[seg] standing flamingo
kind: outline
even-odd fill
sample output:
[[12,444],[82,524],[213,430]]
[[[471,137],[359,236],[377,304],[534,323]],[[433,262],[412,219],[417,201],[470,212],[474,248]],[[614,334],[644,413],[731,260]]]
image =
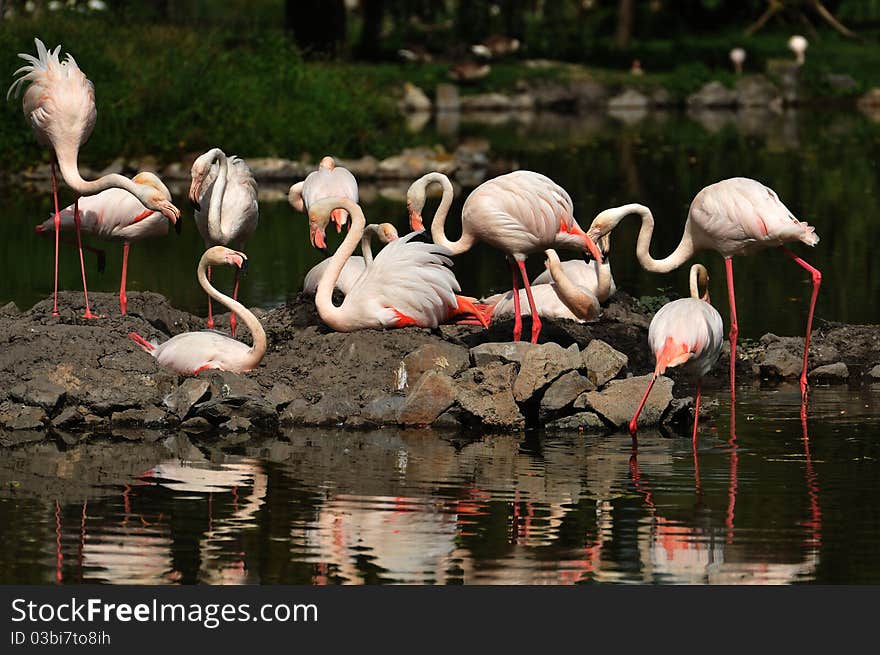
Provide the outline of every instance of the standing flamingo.
[[[242,250],[245,243],[257,228],[258,220],[257,184],[250,169],[244,160],[233,155],[228,158],[220,148],[213,148],[196,159],[191,170],[192,179],[189,196],[195,208],[195,222],[207,249],[218,244],[237,250]],[[214,324],[211,300],[209,294],[207,327],[213,330]],[[240,269],[235,270],[233,299],[237,300]],[[235,337],[237,322],[234,312],[230,317],[231,336]],[[209,265],[207,275],[211,280],[211,270]],[[207,204],[207,214],[203,208]]]
[[246,254],[221,246],[213,246],[203,254],[198,264],[197,275],[199,283],[207,294],[240,316],[251,332],[253,343],[252,347],[214,331],[186,332],[175,336],[159,345],[148,341],[136,333],[128,335],[143,349],[157,360],[158,365],[183,375],[194,375],[206,369],[216,369],[238,373],[252,370],[257,367],[264,356],[267,348],[266,336],[263,327],[255,315],[240,303],[216,290],[210,283],[206,274],[207,267],[228,264],[242,270],[247,264]]
[[[373,236],[377,236],[382,243],[387,244],[399,237],[396,228],[389,223],[367,225],[361,241],[361,249],[364,256],[353,256],[347,259],[335,286],[344,294],[347,294],[364,271],[373,261],[371,242]],[[308,272],[304,281],[303,288],[304,294],[315,295],[320,280],[330,263],[331,259],[325,258]]]
[[[126,284],[128,259],[131,241],[166,235],[168,231],[168,220],[162,213],[148,209],[134,196],[123,189],[112,188],[91,196],[85,196],[79,199],[80,230],[106,240],[123,242],[123,261],[119,296],[121,315],[127,314]],[[157,176],[149,172],[141,172],[132,179],[135,183],[153,186],[170,200],[171,193]],[[71,205],[60,211],[62,231],[74,228],[77,209],[75,205]],[[54,216],[35,227],[38,233],[46,233],[54,227]],[[175,229],[180,232],[181,222],[174,222]],[[103,257],[103,251],[99,251],[99,257]]]
[[605,210],[595,218],[588,231],[589,237],[594,240],[609,232],[626,216],[633,213],[641,215],[642,225],[637,239],[636,252],[638,260],[647,271],[662,273],[668,272],[682,265],[698,250],[709,249],[719,252],[725,259],[731,318],[730,340],[731,344],[730,365],[731,397],[735,397],[735,378],[736,344],[738,332],[732,262],[733,255],[749,255],[766,248],[776,247],[811,274],[812,293],[807,320],[803,366],[800,382],[802,401],[807,401],[807,367],[813,316],[821,279],[820,272],[783,245],[791,240],[814,246],[820,241],[815,228],[796,219],[772,189],[752,179],[739,177],[723,180],[702,189],[692,201],[680,243],[671,254],[660,260],[652,258],[649,251],[655,221],[649,209],[643,205],[631,204]]
[[[78,153],[93,131],[97,116],[93,84],[80,69],[70,53],[63,62],[59,57],[61,45],[49,52],[40,39],[35,38],[37,57],[23,53],[17,55],[28,63],[16,71],[14,75],[22,75],[9,87],[7,100],[27,84],[22,103],[24,114],[32,129],[38,142],[52,150],[51,171],[55,212],[54,225],[56,231],[53,316],[58,316],[58,264],[61,224],[55,170],[56,161],[64,181],[79,195],[93,195],[110,188],[122,188],[135,196],[145,207],[163,214],[174,223],[181,213],[160,191],[148,184],[142,184],[118,174],[108,174],[94,181],[83,180],[78,169]],[[74,223],[77,235],[85,301],[85,318],[98,318],[90,310],[81,242],[78,203],[74,201]]]
[[704,266],[695,263],[690,270],[690,297],[676,300],[663,306],[653,317],[648,330],[648,340],[655,357],[656,365],[651,381],[629,425],[629,429],[633,442],[633,447],[637,446],[637,420],[656,380],[668,368],[684,365],[698,376],[695,407],[695,415],[692,440],[696,445],[701,394],[701,381],[719,359],[723,342],[723,324],[720,314],[710,303],[708,288],[708,273]]
[[[359,199],[358,185],[354,176],[348,169],[336,165],[334,158],[326,155],[321,161],[317,170],[310,173],[306,179],[295,184],[290,187],[288,197],[289,202],[296,211],[308,213],[312,204],[322,199],[342,197],[357,203]],[[337,208],[333,211],[332,219],[336,225],[337,232],[341,232],[342,226],[348,222],[348,211]]]
[[330,260],[328,267],[319,282],[315,301],[320,317],[331,328],[340,332],[349,332],[362,329],[396,328],[409,326],[434,327],[460,313],[473,314],[487,327],[483,314],[473,305],[473,300],[456,294],[461,289],[450,268],[452,264],[446,248],[434,244],[411,241],[422,232],[413,232],[392,242],[382,250],[351,289],[339,307],[333,306],[332,293],[345,263],[354,251],[365,230],[366,222],[360,206],[345,197],[317,201],[309,210],[310,236],[313,246],[325,248],[324,232],[334,209],[343,208],[350,214],[353,227]]
[[597,261],[602,261],[602,256],[593,239],[588,238],[573,218],[573,204],[567,192],[547,177],[531,171],[515,171],[480,184],[467,198],[462,211],[462,235],[456,242],[449,242],[444,232],[445,221],[453,198],[453,188],[447,177],[440,173],[429,173],[413,183],[408,190],[407,199],[411,228],[415,230],[423,229],[422,213],[428,184],[439,183],[443,188],[443,195],[430,229],[434,242],[447,248],[453,256],[466,252],[478,239],[501,250],[506,254],[512,273],[515,311],[514,342],[520,339],[522,328],[518,287],[518,274],[522,278],[532,316],[532,343],[536,343],[541,325],[525,267],[525,260],[528,254],[558,247],[590,252]]

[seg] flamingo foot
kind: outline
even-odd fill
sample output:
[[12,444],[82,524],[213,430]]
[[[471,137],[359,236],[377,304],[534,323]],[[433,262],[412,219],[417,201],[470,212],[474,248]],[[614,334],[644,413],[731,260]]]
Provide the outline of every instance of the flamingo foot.
[[485,328],[489,328],[489,322],[484,314],[475,304],[474,299],[463,296],[456,295],[457,305],[454,310],[455,314],[474,315],[481,325]]

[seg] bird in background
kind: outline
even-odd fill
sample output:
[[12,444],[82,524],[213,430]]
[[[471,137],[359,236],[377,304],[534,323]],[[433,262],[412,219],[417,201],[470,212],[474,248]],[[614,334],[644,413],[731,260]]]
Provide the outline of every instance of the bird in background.
[[693,441],[695,447],[697,437],[700,406],[702,377],[708,373],[720,357],[723,341],[723,323],[720,314],[710,303],[708,288],[708,272],[702,264],[694,264],[690,270],[690,297],[669,302],[659,309],[651,321],[648,332],[648,341],[655,358],[656,365],[648,387],[629,425],[629,429],[633,442],[633,448],[637,447],[637,421],[658,376],[663,374],[669,368],[680,366],[696,375],[697,379]]
[[407,192],[407,204],[412,230],[424,230],[422,215],[428,185],[438,183],[443,187],[443,195],[432,221],[431,232],[434,242],[446,248],[454,256],[467,251],[479,240],[504,252],[511,269],[515,315],[513,339],[519,341],[522,330],[519,289],[519,277],[524,285],[532,319],[531,343],[536,343],[542,325],[532,293],[525,266],[526,256],[555,247],[590,252],[597,261],[603,261],[598,246],[580,227],[573,216],[573,204],[567,192],[544,175],[530,171],[516,171],[484,182],[469,195],[462,210],[462,236],[453,243],[445,235],[445,222],[454,194],[452,184],[445,175],[435,172],[429,173],[413,183]]
[[380,329],[413,326],[434,328],[460,314],[470,314],[481,320],[484,327],[488,325],[472,299],[458,294],[460,287],[450,268],[452,264],[446,247],[412,240],[422,232],[413,232],[391,242],[376,257],[350,290],[339,307],[332,304],[332,292],[346,261],[352,254],[363,236],[366,221],[360,206],[345,197],[314,202],[309,211],[310,237],[313,246],[325,248],[325,231],[334,209],[344,208],[351,217],[352,227],[332,257],[318,285],[315,301],[320,318],[335,331],[348,332],[363,329]]
[[746,59],[746,52],[743,48],[737,47],[730,50],[729,57],[734,67],[735,72],[739,75],[743,73],[743,65]]
[[181,333],[159,345],[135,333],[129,333],[130,338],[143,350],[154,357],[159,366],[184,375],[195,375],[204,370],[215,369],[237,373],[249,371],[257,367],[266,353],[267,345],[265,332],[260,322],[253,313],[237,301],[224,295],[212,286],[207,276],[207,267],[212,266],[230,265],[239,270],[245,269],[248,261],[244,253],[221,246],[215,246],[206,250],[200,259],[197,270],[197,280],[207,294],[239,316],[251,332],[253,342],[251,346],[212,330]]
[[[361,242],[361,249],[363,256],[354,255],[347,259],[338,279],[335,288],[347,295],[358,279],[372,263],[373,259],[371,242],[373,237],[378,238],[381,243],[387,244],[398,238],[398,233],[395,227],[391,223],[367,224]],[[330,259],[326,258],[310,270],[304,279],[303,292],[310,295],[315,295],[320,280],[330,263]]]
[[[164,236],[168,233],[169,221],[164,214],[146,207],[134,196],[123,189],[111,188],[94,195],[79,198],[80,231],[108,241],[121,241],[123,245],[123,257],[119,298],[121,315],[127,315],[126,281],[130,246],[132,242],[154,237]],[[132,180],[137,183],[152,186],[170,200],[172,194],[156,175],[150,172],[140,172]],[[73,204],[60,211],[61,231],[75,229],[76,208]],[[54,214],[35,228],[38,234],[50,234],[54,227]],[[104,251],[93,249],[97,251],[99,258],[99,270],[103,268]],[[175,221],[174,226],[176,231],[180,233],[181,221]]]
[[799,66],[803,66],[805,62],[805,53],[809,44],[806,38],[800,35],[792,35],[787,44],[789,49],[793,52],[796,58],[796,61]]
[[[325,156],[320,162],[317,170],[310,173],[305,179],[291,186],[288,195],[288,200],[290,204],[296,211],[308,214],[311,206],[321,199],[342,197],[357,203],[359,199],[358,185],[354,176],[348,169],[337,165],[333,157]],[[349,213],[344,209],[336,208],[331,217],[337,228],[337,232],[341,232],[342,226],[347,224]]]
[[[250,169],[244,160],[234,155],[227,157],[220,148],[212,148],[196,159],[192,166],[189,198],[195,209],[194,215],[196,226],[205,244],[206,249],[219,244],[235,250],[243,250],[246,242],[257,228],[259,217],[256,181]],[[214,322],[211,295],[209,294],[207,327],[213,330]],[[233,299],[237,300],[240,272],[236,267],[233,291]],[[231,336],[235,336],[237,324],[235,313],[230,316]],[[211,279],[211,268],[209,264],[206,275]]]
[[680,243],[667,257],[657,260],[650,255],[650,244],[654,228],[654,219],[649,208],[639,204],[630,204],[605,210],[596,216],[587,232],[590,239],[597,240],[612,230],[629,214],[639,214],[642,222],[636,245],[637,260],[649,272],[664,273],[680,267],[699,250],[715,250],[724,257],[730,307],[731,325],[729,337],[731,342],[730,373],[731,401],[735,402],[735,370],[738,327],[735,298],[732,257],[739,255],[751,255],[768,248],[777,248],[811,275],[812,291],[807,320],[803,363],[800,385],[803,403],[807,398],[807,368],[813,317],[821,279],[821,272],[784,246],[790,242],[799,242],[814,247],[819,241],[815,228],[797,219],[781,201],[775,191],[753,179],[738,177],[720,181],[703,188],[695,197],[690,206]]
[[23,112],[39,144],[50,148],[52,155],[50,166],[53,187],[55,243],[54,292],[53,316],[58,316],[58,265],[61,225],[55,169],[57,165],[65,182],[78,195],[74,202],[73,217],[77,237],[86,308],[84,318],[98,318],[90,309],[82,250],[78,204],[78,196],[95,195],[110,188],[121,188],[132,194],[147,208],[161,213],[174,224],[181,215],[168,196],[152,185],[139,182],[118,174],[109,174],[93,181],[86,181],[81,177],[78,167],[78,153],[93,131],[97,116],[94,87],[69,52],[62,61],[60,55],[61,45],[50,51],[39,38],[35,38],[37,56],[24,53],[18,54],[28,63],[13,74],[19,76],[8,89],[7,100],[26,86],[22,101]]

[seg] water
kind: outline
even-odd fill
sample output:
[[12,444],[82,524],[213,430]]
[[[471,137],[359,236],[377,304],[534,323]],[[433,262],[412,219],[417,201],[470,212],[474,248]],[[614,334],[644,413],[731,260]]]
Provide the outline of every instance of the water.
[[166,435],[152,443],[86,439],[73,446],[44,442],[7,451],[0,461],[0,516],[4,546],[0,551],[0,583],[293,584],[434,583],[440,584],[697,583],[879,583],[876,553],[880,545],[880,445],[876,407],[880,389],[816,388],[812,397],[805,440],[796,386],[777,389],[740,389],[736,438],[730,439],[728,398],[721,391],[715,415],[701,430],[696,464],[689,439],[642,432],[637,460],[630,459],[629,437],[621,434],[599,437],[542,435],[449,436],[425,431],[334,432],[297,430],[242,445],[213,441],[193,444],[183,435]]
[[[762,112],[716,112],[693,116],[670,114],[566,117],[541,115],[494,125],[465,121],[456,126],[440,125],[429,128],[453,134],[436,137],[451,148],[463,138],[487,138],[502,171],[526,167],[549,175],[571,192],[580,223],[585,227],[599,210],[631,201],[650,205],[657,221],[652,254],[664,257],[678,242],[691,198],[705,185],[736,174],[754,177],[772,186],[797,216],[815,225],[822,240],[816,249],[795,245],[794,249],[825,273],[816,313],[819,319],[853,322],[880,322],[880,307],[874,301],[880,291],[880,267],[873,265],[880,238],[874,224],[880,212],[880,180],[875,172],[880,153],[880,125],[860,113],[788,111],[784,115]],[[243,281],[242,298],[250,305],[272,307],[295,296],[308,269],[322,257],[309,246],[306,217],[294,213],[284,201],[261,201],[259,228],[248,246],[252,273]],[[777,251],[757,256],[737,259],[735,266],[741,337],[755,338],[765,333],[801,334],[810,293],[809,276]],[[5,217],[0,223],[0,240],[5,246],[0,304],[12,300],[25,309],[52,291],[52,242],[33,235],[31,227],[50,214],[51,194],[9,187],[3,190]],[[133,245],[129,270],[129,289],[159,291],[179,307],[205,315],[207,301],[195,281],[194,269],[202,248],[183,192],[174,195],[184,212],[184,233]],[[614,232],[613,269],[619,287],[637,297],[685,293],[687,288],[687,267],[664,276],[641,271],[634,257],[638,221],[631,217]],[[511,288],[509,272],[501,254],[482,246],[456,259],[455,269],[465,292],[476,296]],[[408,231],[402,186],[396,189],[365,188],[362,195],[368,220],[394,222],[402,233]],[[109,243],[107,273],[97,275],[93,258],[89,258],[90,284],[96,290],[117,291],[121,264],[121,245]],[[727,307],[722,259],[709,251],[697,256],[710,268],[713,296],[726,321]],[[80,289],[78,262],[73,250],[62,251],[61,287]],[[449,235],[457,235],[461,201],[477,181],[462,188],[450,214]],[[231,288],[231,271],[219,272],[219,287]],[[542,270],[541,256],[530,259],[532,275]],[[73,200],[66,189],[61,202]]]

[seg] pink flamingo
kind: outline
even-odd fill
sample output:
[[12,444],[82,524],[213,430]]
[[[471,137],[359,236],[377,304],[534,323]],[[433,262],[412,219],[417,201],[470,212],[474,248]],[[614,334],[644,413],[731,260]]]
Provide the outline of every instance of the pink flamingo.
[[708,273],[704,266],[695,263],[690,269],[690,298],[682,298],[666,304],[656,313],[649,326],[648,340],[655,357],[656,365],[651,381],[629,425],[629,429],[633,442],[633,448],[637,447],[637,419],[643,408],[655,381],[668,368],[684,365],[698,376],[696,395],[693,441],[696,445],[701,394],[701,378],[709,372],[720,356],[723,340],[723,324],[720,314],[710,303],[708,289]]
[[407,199],[411,229],[424,230],[421,214],[428,185],[438,182],[443,188],[443,196],[432,223],[431,232],[434,242],[448,249],[452,256],[468,251],[478,239],[501,250],[506,254],[512,272],[515,312],[514,341],[520,340],[522,325],[518,288],[518,274],[522,279],[532,316],[532,343],[537,342],[541,324],[525,268],[525,260],[528,254],[558,247],[590,252],[600,263],[602,258],[597,245],[582,230],[573,217],[573,204],[567,192],[547,177],[531,171],[516,171],[485,182],[476,188],[467,199],[462,210],[462,235],[456,242],[449,242],[444,232],[445,221],[453,198],[453,188],[447,177],[440,173],[430,173],[415,181],[408,190]]
[[472,299],[456,294],[461,288],[449,267],[452,263],[445,248],[432,244],[411,241],[421,232],[413,232],[392,242],[382,250],[353,286],[339,307],[333,306],[332,293],[345,263],[354,251],[364,232],[366,221],[360,206],[346,198],[329,198],[314,203],[309,210],[310,236],[313,246],[325,248],[324,230],[329,223],[333,209],[343,208],[348,212],[353,226],[333,256],[318,285],[315,302],[320,316],[327,325],[341,333],[364,329],[398,328],[407,326],[434,327],[458,314],[472,314],[488,326]]
[[[111,188],[121,188],[132,194],[148,209],[162,213],[175,224],[181,213],[162,192],[149,184],[144,184],[117,174],[108,174],[94,181],[85,181],[80,175],[77,162],[79,149],[87,141],[93,130],[97,116],[93,84],[80,69],[69,52],[63,62],[59,57],[61,45],[49,52],[39,39],[35,38],[37,57],[22,52],[18,56],[29,63],[16,71],[15,75],[22,74],[9,88],[6,100],[27,84],[22,103],[24,114],[32,129],[38,142],[52,149],[51,171],[55,212],[55,260],[53,316],[58,316],[58,263],[61,226],[55,170],[56,161],[64,181],[79,195],[94,195]],[[74,224],[76,229],[85,299],[85,318],[96,318],[89,305],[81,241],[78,200],[74,201]]]
[[249,347],[243,343],[214,331],[186,332],[175,336],[159,345],[148,341],[136,333],[128,335],[144,350],[155,358],[159,366],[183,375],[194,375],[206,369],[216,369],[238,373],[252,370],[257,367],[264,356],[267,348],[266,336],[262,325],[252,312],[235,300],[222,294],[211,285],[206,274],[207,267],[228,264],[240,269],[246,268],[247,258],[245,254],[222,246],[213,246],[203,254],[198,264],[197,275],[199,283],[207,294],[240,316],[252,334],[253,346]]
[[[91,196],[85,196],[79,199],[80,231],[111,241],[123,241],[123,260],[119,298],[121,314],[127,314],[126,282],[128,259],[131,242],[166,235],[168,231],[168,220],[162,213],[148,209],[135,197],[123,189],[112,188]],[[141,172],[132,179],[137,183],[153,186],[171,200],[170,192],[157,176],[149,172]],[[75,226],[76,207],[71,205],[60,211],[62,230],[69,230]],[[35,228],[38,233],[47,233],[54,227],[54,215]],[[181,222],[174,222],[175,228],[179,233]],[[103,258],[103,251],[98,250],[99,258]]]
[[[324,198],[346,198],[356,203],[360,200],[356,179],[348,169],[336,165],[334,158],[326,155],[321,161],[317,170],[310,173],[306,179],[295,184],[290,187],[288,197],[289,202],[296,211],[308,213],[312,204]],[[346,210],[337,208],[333,211],[332,218],[339,232],[348,219],[348,214]]]
[[[365,270],[373,261],[371,242],[373,236],[377,236],[382,243],[387,244],[397,239],[398,235],[396,228],[391,223],[382,223],[380,224],[368,224],[361,241],[361,249],[364,256],[352,256],[347,259],[338,279],[335,288],[340,290],[344,295],[348,293]],[[327,257],[310,270],[305,277],[303,287],[304,293],[311,295],[316,294],[320,279],[329,266],[331,260]]]
[[[241,158],[234,156],[227,157],[220,148],[213,148],[196,159],[191,170],[192,179],[189,196],[195,210],[194,215],[196,226],[207,248],[221,244],[235,250],[242,250],[246,241],[253,235],[258,223],[257,184],[249,167]],[[209,295],[207,328],[213,329],[214,323],[211,300]],[[233,299],[237,300],[240,269],[235,270]],[[230,317],[231,336],[235,337],[237,321],[234,312]],[[208,280],[212,279],[210,265],[207,271]],[[207,204],[207,212],[202,208]]]
[[735,300],[732,261],[733,255],[747,255],[775,246],[812,275],[812,293],[807,321],[803,366],[800,384],[803,402],[807,396],[807,367],[813,316],[821,279],[821,272],[790,251],[784,244],[791,241],[798,241],[814,247],[819,241],[815,228],[796,219],[780,200],[774,190],[750,178],[730,178],[705,187],[695,197],[691,204],[680,243],[671,254],[659,261],[652,258],[649,251],[654,224],[653,216],[647,206],[631,204],[603,211],[595,218],[588,231],[589,237],[594,240],[609,232],[628,214],[635,213],[641,215],[642,225],[637,239],[636,253],[640,264],[648,271],[662,273],[671,271],[684,263],[698,250],[711,249],[720,253],[725,259],[731,317],[730,340],[731,344],[730,365],[731,398],[735,398],[735,369],[738,328]]

